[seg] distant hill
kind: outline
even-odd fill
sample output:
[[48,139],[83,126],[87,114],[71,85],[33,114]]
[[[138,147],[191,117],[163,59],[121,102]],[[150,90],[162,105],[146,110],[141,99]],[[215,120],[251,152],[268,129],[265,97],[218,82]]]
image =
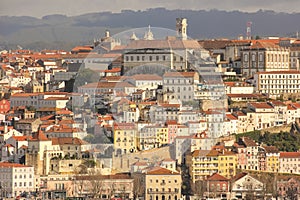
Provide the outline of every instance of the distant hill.
[[254,13],[250,13],[235,11],[230,12],[215,10],[206,11],[202,10],[197,11],[191,10],[167,10],[163,8],[156,8],[143,11],[137,11],[125,10],[119,13],[104,12],[98,13],[91,13],[77,16],[51,15],[45,16],[41,19],[27,16],[20,17],[8,16],[0,16],[0,49],[12,47],[16,45],[20,45],[25,48],[40,49],[49,48],[59,48],[68,49],[75,45],[91,43],[94,38],[98,38],[103,36],[106,29],[110,30],[112,34],[133,28],[145,27],[149,25],[156,27],[161,27],[175,30],[175,19],[178,17],[184,17],[188,19],[188,35],[193,38],[201,39],[210,38],[237,38],[238,35],[245,35],[247,21],[252,21],[252,36],[294,36],[297,31],[300,30],[300,13],[287,14],[261,10]]

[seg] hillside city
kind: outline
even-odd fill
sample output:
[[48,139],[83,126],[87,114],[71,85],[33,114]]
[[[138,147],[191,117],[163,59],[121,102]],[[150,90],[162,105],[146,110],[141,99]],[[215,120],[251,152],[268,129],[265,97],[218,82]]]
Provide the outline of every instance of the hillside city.
[[169,31],[161,37],[156,29],[149,26],[142,29],[143,37],[131,30],[127,31],[130,35],[111,36],[108,30],[92,44],[74,47],[71,51],[47,49],[40,51],[22,49],[4,50],[0,52],[0,199],[87,199],[142,200],[261,199],[300,199],[300,39],[283,37],[252,37],[248,29],[246,36],[235,39],[218,39],[196,40],[188,37],[188,19],[178,17],[174,23],[174,35]]

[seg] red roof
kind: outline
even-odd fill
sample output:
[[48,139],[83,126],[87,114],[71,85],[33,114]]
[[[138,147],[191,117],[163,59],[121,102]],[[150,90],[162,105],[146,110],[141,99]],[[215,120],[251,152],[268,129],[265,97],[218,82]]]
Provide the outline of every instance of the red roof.
[[266,102],[253,102],[255,103],[251,103],[249,104],[255,108],[258,108],[269,109],[273,108],[271,105]]
[[300,152],[280,152],[280,158],[300,158]]
[[39,130],[37,134],[33,137],[33,140],[44,141],[48,141],[49,140],[41,130]]
[[226,114],[226,118],[228,118],[230,120],[238,120],[234,115],[230,114]]
[[0,167],[4,168],[8,168],[23,167],[31,167],[29,166],[24,165],[17,163],[12,163],[4,162],[0,162]]
[[263,74],[280,74],[278,75],[285,74],[300,74],[300,71],[290,70],[288,71],[275,71],[261,72],[257,72],[258,75]]
[[223,176],[222,176],[219,174],[217,173],[215,173],[206,179],[209,181],[230,181],[228,179]]
[[178,175],[181,173],[173,171],[172,171],[168,169],[160,167],[155,167],[153,168],[146,173],[148,175]]
[[32,139],[32,137],[31,136],[27,137],[29,136],[11,136],[17,141],[27,141],[28,139]]

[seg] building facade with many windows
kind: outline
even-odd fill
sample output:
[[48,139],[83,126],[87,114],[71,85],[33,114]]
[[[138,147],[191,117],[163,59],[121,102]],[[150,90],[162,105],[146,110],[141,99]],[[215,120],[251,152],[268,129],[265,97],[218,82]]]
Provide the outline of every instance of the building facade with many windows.
[[256,73],[258,72],[269,71],[285,71],[289,70],[290,54],[290,50],[287,48],[278,46],[272,42],[255,42],[257,43],[253,44],[248,48],[246,48],[241,51],[242,57],[242,74],[246,76],[252,76]]
[[27,192],[26,193],[35,191],[34,176],[34,171],[33,167],[28,166],[15,163],[14,163],[2,162],[4,163],[0,163],[0,181],[1,191],[0,196],[3,197],[16,197],[23,193]]
[[270,71],[268,72],[260,72],[255,74],[254,77],[254,82],[256,87],[256,91],[260,93],[269,95],[271,97],[278,97],[282,94],[292,94],[299,93],[300,91],[300,72],[298,71]]

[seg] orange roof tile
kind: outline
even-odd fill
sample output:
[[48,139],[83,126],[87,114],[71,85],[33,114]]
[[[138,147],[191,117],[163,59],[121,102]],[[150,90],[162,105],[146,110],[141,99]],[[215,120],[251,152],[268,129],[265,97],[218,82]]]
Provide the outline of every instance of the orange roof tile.
[[165,168],[159,167],[155,167],[151,169],[147,172],[145,173],[148,175],[177,175],[181,174],[179,172],[175,172]]
[[214,174],[208,177],[207,180],[210,181],[229,181],[229,179],[225,178],[226,177],[219,175],[221,174],[215,173]]
[[31,167],[29,166],[28,166],[17,163],[2,162],[0,162],[0,167],[3,168],[15,168],[19,167],[17,168],[22,167]]
[[280,152],[280,158],[300,158],[300,152]]

